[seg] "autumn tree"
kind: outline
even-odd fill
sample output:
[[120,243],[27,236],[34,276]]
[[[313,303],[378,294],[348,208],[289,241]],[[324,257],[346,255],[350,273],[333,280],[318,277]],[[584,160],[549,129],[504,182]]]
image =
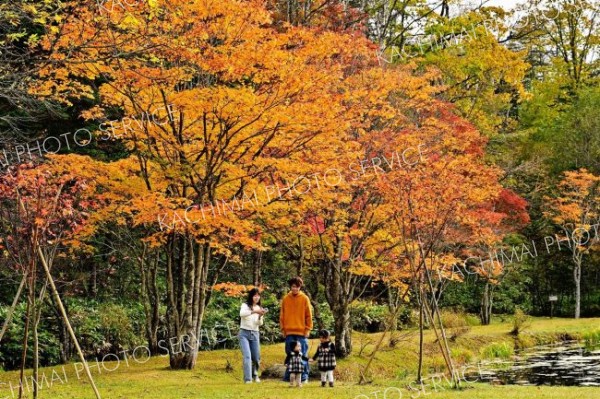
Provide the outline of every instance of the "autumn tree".
[[[472,266],[463,261],[466,273],[468,268],[473,270],[483,285],[480,309],[480,318],[482,325],[489,325],[492,319],[495,289],[512,273],[518,272],[518,262],[526,256],[525,252],[530,250],[521,238],[516,238],[518,232],[530,222],[530,218],[527,212],[527,202],[511,190],[503,189],[499,194],[497,198],[482,207],[481,211],[487,213],[490,218],[484,222],[490,230],[487,236],[481,234],[476,241],[478,245],[470,246],[465,249],[471,260],[475,260]],[[503,255],[507,240],[510,243],[519,242],[523,245],[513,246],[510,250],[510,260],[507,264]],[[513,262],[513,251],[518,251]],[[501,256],[497,256],[500,250]]]
[[547,198],[547,210],[545,214],[550,220],[562,228],[563,237],[557,237],[557,245],[561,245],[559,240],[564,240],[563,245],[568,247],[571,253],[574,265],[573,272],[573,277],[575,285],[575,318],[580,318],[581,294],[581,284],[582,268],[584,256],[597,247],[598,243],[598,237],[597,232],[600,202],[599,189],[600,177],[589,172],[585,168],[575,171],[568,171],[564,173],[564,177],[558,185],[558,192],[556,198]]
[[[40,321],[44,299],[48,290],[52,295],[52,302],[59,310],[64,323],[68,326],[69,332],[97,397],[100,397],[80,348],[57,290],[51,272],[56,257],[61,256],[70,256],[83,244],[80,240],[90,228],[86,226],[89,213],[96,208],[99,200],[92,198],[95,193],[94,185],[68,169],[69,161],[80,161],[75,157],[56,157],[55,161],[35,167],[29,164],[10,167],[8,171],[0,179],[0,220],[3,236],[2,240],[4,252],[8,264],[22,275],[27,289],[27,310],[24,331],[19,393],[20,398],[23,393],[23,381],[28,349],[28,342],[30,329],[33,337],[33,380],[38,382],[39,353],[38,326]],[[39,386],[34,383],[34,397],[38,397]]]
[[[95,163],[96,180],[107,191],[110,204],[97,216],[135,227],[153,226],[144,239],[153,249],[159,250],[166,265],[168,327],[170,336],[183,344],[180,351],[170,351],[170,363],[172,368],[192,368],[196,363],[197,347],[189,337],[197,337],[201,327],[203,313],[219,273],[209,273],[210,268],[240,262],[232,248],[260,248],[258,217],[265,214],[261,208],[283,198],[284,184],[293,185],[298,173],[311,169],[311,155],[331,149],[348,130],[347,124],[339,123],[348,107],[344,105],[347,74],[352,68],[352,58],[335,49],[347,48],[360,55],[371,51],[367,43],[350,34],[323,33],[316,30],[289,26],[273,28],[269,14],[259,2],[157,2],[112,8],[112,12],[99,14],[93,6],[79,6],[61,31],[44,39],[44,46],[55,48],[54,65],[43,70],[43,81],[37,89],[41,96],[58,97],[73,90],[59,77],[68,72],[71,82],[83,85],[92,78],[98,81],[99,106],[82,114],[87,119],[103,123],[98,134],[121,139],[131,153],[131,157],[109,164]],[[92,97],[95,86],[84,86],[80,95]],[[364,92],[373,90],[355,79]],[[122,118],[120,122],[106,120],[115,116]]]
[[[435,275],[442,274],[449,278],[452,273],[452,265],[459,262],[462,248],[472,248],[501,240],[504,233],[498,226],[507,215],[505,211],[490,206],[500,198],[503,190],[499,182],[501,175],[500,169],[486,164],[484,158],[485,139],[472,124],[453,114],[452,109],[448,104],[431,99],[420,98],[421,113],[414,115],[415,124],[406,134],[416,141],[422,141],[426,150],[426,162],[417,164],[410,168],[391,171],[387,188],[384,192],[388,200],[395,205],[391,217],[395,228],[390,231],[389,242],[400,246],[402,258],[408,263],[414,279],[415,295],[423,306],[426,318],[430,320],[435,331],[450,374],[454,367],[451,354],[446,342],[444,326],[441,322],[438,303],[440,292],[435,283]],[[407,139],[399,134],[394,140]],[[387,147],[394,146],[388,142]]]

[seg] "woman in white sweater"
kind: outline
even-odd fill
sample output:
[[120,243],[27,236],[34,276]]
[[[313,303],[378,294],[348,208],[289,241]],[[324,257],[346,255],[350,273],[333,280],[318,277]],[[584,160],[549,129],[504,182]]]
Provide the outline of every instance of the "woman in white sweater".
[[260,346],[259,327],[263,325],[263,315],[268,311],[261,307],[259,289],[253,288],[248,293],[246,302],[241,305],[240,316],[241,320],[239,337],[240,345],[243,357],[243,365],[244,379],[245,383],[260,382],[258,375],[258,370],[260,362]]

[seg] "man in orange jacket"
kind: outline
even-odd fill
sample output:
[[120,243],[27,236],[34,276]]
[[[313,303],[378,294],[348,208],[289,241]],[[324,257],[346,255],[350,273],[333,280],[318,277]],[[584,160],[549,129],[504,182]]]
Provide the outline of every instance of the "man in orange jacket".
[[[283,299],[281,303],[280,318],[280,327],[285,338],[285,347],[286,355],[293,351],[292,345],[299,341],[301,345],[301,351],[304,356],[308,356],[308,337],[313,326],[311,305],[307,296],[299,290],[303,284],[303,280],[299,277],[293,277],[288,282],[290,287],[290,291]],[[307,382],[309,374],[309,366],[307,360],[304,363],[304,370],[301,378],[302,382]],[[284,381],[289,381],[289,374],[286,369],[284,377]]]

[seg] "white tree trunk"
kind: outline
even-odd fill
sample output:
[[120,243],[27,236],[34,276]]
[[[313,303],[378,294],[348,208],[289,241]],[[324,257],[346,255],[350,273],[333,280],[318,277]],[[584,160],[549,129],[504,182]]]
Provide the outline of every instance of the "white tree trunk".
[[575,292],[575,318],[578,319],[580,318],[581,294],[581,259],[577,259],[574,270]]

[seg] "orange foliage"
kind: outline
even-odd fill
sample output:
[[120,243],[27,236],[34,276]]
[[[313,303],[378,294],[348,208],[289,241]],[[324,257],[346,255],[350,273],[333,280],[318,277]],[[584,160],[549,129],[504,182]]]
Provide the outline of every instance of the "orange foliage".
[[[590,243],[590,237],[593,223],[598,223],[600,215],[600,177],[593,174],[584,169],[574,171],[568,171],[564,173],[564,177],[558,185],[559,194],[556,198],[546,197],[546,201],[548,209],[545,213],[552,221],[562,227],[564,231],[569,232],[569,235],[576,235],[566,238],[578,242],[582,242]],[[577,245],[573,249],[580,252],[585,252],[591,248],[584,245]],[[585,233],[587,237],[582,236]]]
[[[499,170],[483,162],[485,140],[472,125],[456,116],[451,106],[436,99],[438,89],[430,83],[440,77],[434,70],[415,70],[415,66],[380,69],[373,44],[322,13],[325,23],[314,28],[275,23],[262,1],[204,0],[159,0],[139,3],[99,15],[95,6],[71,2],[76,11],[59,30],[41,40],[46,50],[53,51],[53,63],[42,69],[37,94],[67,102],[74,96],[93,97],[94,87],[81,82],[96,81],[99,106],[82,114],[83,118],[105,123],[117,107],[129,123],[104,128],[114,137],[120,136],[132,156],[110,164],[93,162],[94,176],[107,203],[97,218],[153,228],[147,239],[154,246],[164,245],[169,235],[180,234],[211,245],[216,252],[231,255],[233,246],[263,248],[265,235],[294,244],[304,236],[309,262],[324,256],[342,261],[353,274],[407,277],[409,262],[421,258],[437,268],[448,262],[452,245],[496,242],[505,231],[498,227],[513,209],[525,206],[498,184]],[[233,199],[256,196],[258,206],[236,207]],[[292,185],[301,177],[310,182],[310,190]],[[327,171],[341,174],[338,182],[327,183]],[[268,195],[276,189],[286,195]],[[196,205],[211,204],[210,210]],[[153,120],[139,115],[155,115]]]
[[243,285],[235,283],[229,282],[225,282],[223,283],[215,284],[213,287],[214,290],[223,292],[226,296],[235,297],[240,297],[245,295],[249,291],[254,288],[258,288],[260,293],[269,287],[263,284],[258,287],[251,285]]

